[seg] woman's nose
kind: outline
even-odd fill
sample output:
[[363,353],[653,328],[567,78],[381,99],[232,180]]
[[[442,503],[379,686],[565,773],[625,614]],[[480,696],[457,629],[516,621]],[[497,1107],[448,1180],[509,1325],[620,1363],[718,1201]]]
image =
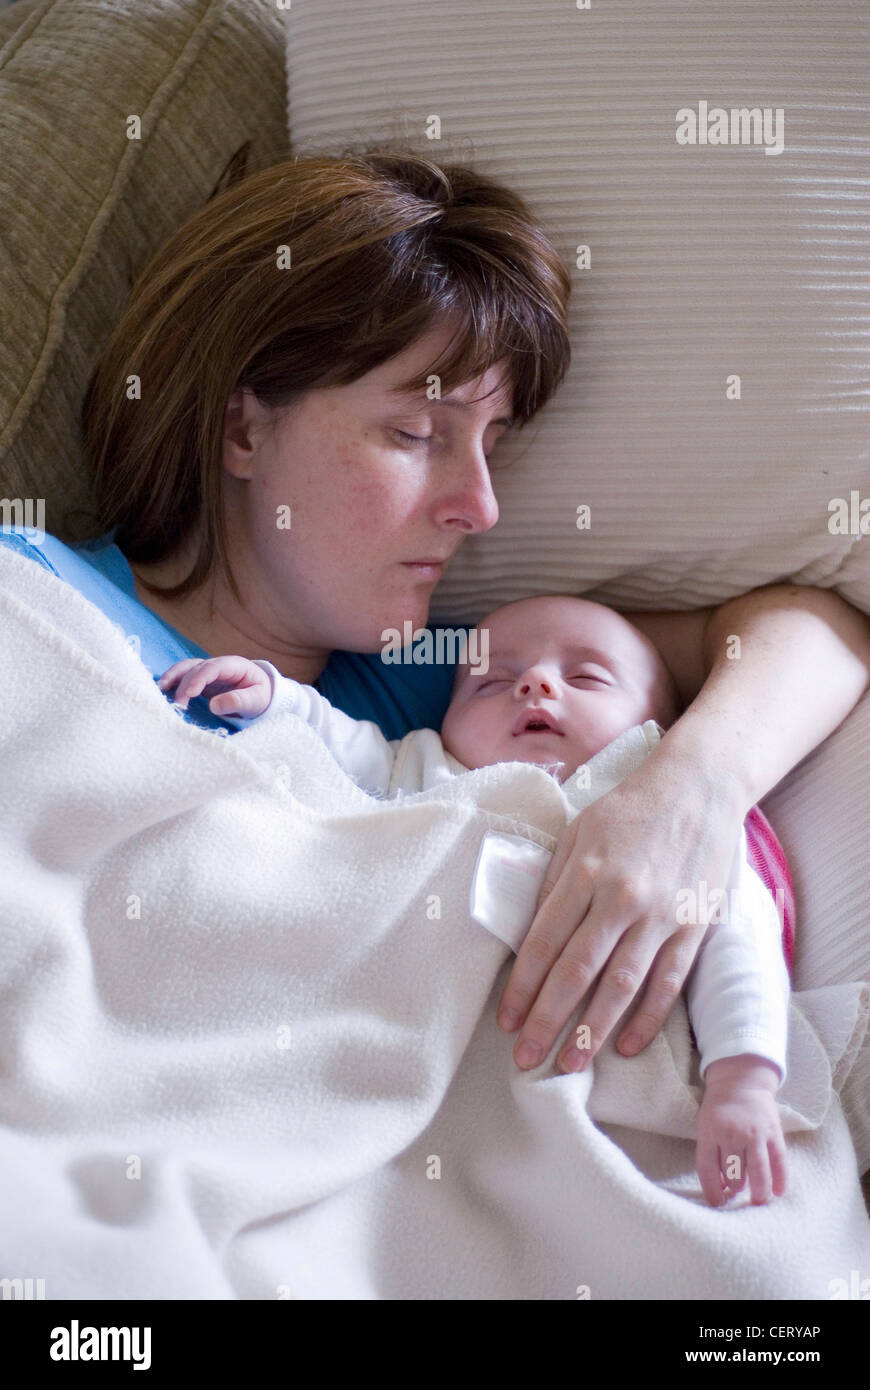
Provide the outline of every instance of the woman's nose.
[[496,524],[499,514],[498,504],[492,486],[486,457],[480,448],[477,454],[465,458],[454,486],[447,488],[440,502],[441,521],[470,534],[489,530]]

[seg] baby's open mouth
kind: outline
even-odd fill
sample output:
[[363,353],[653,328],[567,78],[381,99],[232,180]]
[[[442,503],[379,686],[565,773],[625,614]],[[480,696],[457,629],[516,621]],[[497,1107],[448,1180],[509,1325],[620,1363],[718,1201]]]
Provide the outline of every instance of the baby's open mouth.
[[565,736],[554,717],[544,710],[536,709],[526,709],[520,716],[514,727],[513,736],[519,736],[531,732],[546,732],[561,736]]

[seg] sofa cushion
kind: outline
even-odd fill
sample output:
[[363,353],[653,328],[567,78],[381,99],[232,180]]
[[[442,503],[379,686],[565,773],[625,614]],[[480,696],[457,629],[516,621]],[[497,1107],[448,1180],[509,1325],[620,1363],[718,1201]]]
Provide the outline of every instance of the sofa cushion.
[[[774,10],[753,0],[719,6],[676,0],[663,7],[638,0],[589,7],[510,0],[442,0],[437,6],[392,0],[355,0],[350,26],[346,0],[295,0],[287,18],[289,132],[296,155],[397,139],[441,161],[465,159],[526,194],[573,271],[572,369],[556,397],[525,430],[499,443],[496,485],[502,515],[496,530],[466,541],[434,596],[433,621],[476,620],[494,605],[524,595],[569,590],[628,607],[695,607],[783,578],[835,588],[870,611],[870,543],[853,527],[837,535],[833,499],[870,501],[870,275],[870,207],[866,174],[870,129],[866,74],[870,11],[850,0],[784,0]],[[767,110],[773,150],[779,109],[784,149],[767,154],[761,122],[757,142],[727,144],[678,144],[688,107],[700,118],[705,101],[710,132],[714,109],[742,108]],[[578,247],[589,247],[590,268],[578,268]]]
[[[287,157],[282,19],[275,5],[263,0],[119,0],[97,4],[79,0],[22,0],[0,15],[0,314],[0,490],[8,499],[45,498],[45,529],[69,540],[91,533],[85,517],[78,524],[69,511],[89,501],[79,442],[79,411],[95,357],[118,318],[133,277],[168,235],[229,177]],[[141,119],[141,139],[128,139],[131,115]]]

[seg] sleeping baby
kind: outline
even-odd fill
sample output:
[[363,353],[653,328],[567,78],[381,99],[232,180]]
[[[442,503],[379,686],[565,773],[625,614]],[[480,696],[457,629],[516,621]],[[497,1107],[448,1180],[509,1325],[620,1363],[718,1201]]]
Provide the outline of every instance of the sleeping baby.
[[[538,764],[565,788],[588,786],[587,803],[630,774],[641,750],[645,757],[679,713],[674,682],[654,646],[625,618],[603,605],[566,595],[519,600],[497,609],[478,625],[487,662],[459,661],[440,737],[433,729],[416,730],[400,740],[387,740],[373,722],[354,720],[332,706],[314,688],[283,677],[270,663],[231,656],[180,661],[168,669],[157,683],[181,707],[202,694],[213,713],[236,724],[289,711],[303,718],[322,738],[340,766],[366,793],[389,797],[426,790],[441,780],[496,763],[516,761]],[[752,885],[743,830],[726,912],[714,912],[686,985],[688,1012],[698,1047],[704,1092],[698,1118],[697,1166],[705,1196],[716,1205],[748,1183],[754,1201],[785,1192],[785,1145],[775,1096],[784,1079],[789,984],[774,910],[743,911],[741,903],[760,900]]]

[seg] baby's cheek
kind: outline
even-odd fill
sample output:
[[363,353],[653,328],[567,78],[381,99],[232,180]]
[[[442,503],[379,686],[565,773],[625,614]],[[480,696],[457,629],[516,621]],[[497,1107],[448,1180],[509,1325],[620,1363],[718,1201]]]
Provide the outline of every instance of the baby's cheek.
[[463,743],[464,722],[456,707],[450,707],[442,724],[441,733],[442,743],[449,753],[463,761],[463,755],[461,750]]
[[586,762],[626,729],[632,721],[626,722],[626,712],[619,707],[617,702],[607,699],[599,700],[594,705],[590,703],[584,712],[584,717],[574,723],[573,751],[579,756],[579,762]]
[[489,761],[488,750],[491,739],[487,737],[486,723],[478,717],[478,712],[472,707],[462,707],[457,706],[449,709],[442,726],[441,735],[444,746],[451,754],[467,767],[483,766]]

